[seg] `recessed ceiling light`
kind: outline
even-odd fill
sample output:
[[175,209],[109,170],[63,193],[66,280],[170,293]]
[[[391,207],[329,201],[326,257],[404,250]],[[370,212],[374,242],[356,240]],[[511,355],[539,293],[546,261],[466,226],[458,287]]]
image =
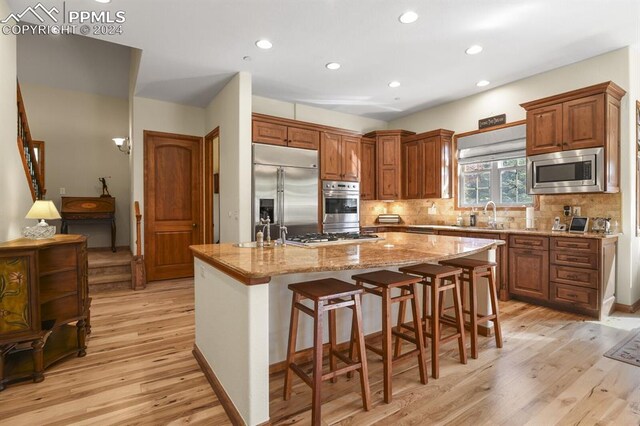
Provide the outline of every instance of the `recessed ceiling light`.
[[484,87],[490,84],[491,83],[487,80],[481,80],[476,83],[477,87]]
[[94,0],[99,3],[105,3],[103,4],[109,3],[112,1],[110,0]]
[[262,39],[255,42],[256,46],[262,49],[268,49],[272,48],[272,43],[269,41],[265,39]]
[[406,24],[414,23],[418,19],[418,15],[416,12],[412,11],[408,11],[404,13],[398,18],[401,23]]
[[469,55],[474,55],[479,53],[482,52],[483,48],[482,46],[478,45],[472,45],[464,52]]
[[332,70],[338,70],[341,66],[339,63],[335,62],[330,62],[325,65],[327,69]]
[[392,88],[396,88],[400,86],[400,82],[398,81],[392,81],[388,83],[388,86]]

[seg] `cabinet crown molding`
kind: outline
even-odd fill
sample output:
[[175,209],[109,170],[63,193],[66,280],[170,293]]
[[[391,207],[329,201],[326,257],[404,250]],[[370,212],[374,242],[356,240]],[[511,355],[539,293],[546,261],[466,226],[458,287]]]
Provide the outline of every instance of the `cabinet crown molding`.
[[626,91],[612,81],[609,81],[598,84],[567,92],[532,101],[520,104],[525,110],[529,110],[572,100],[588,96],[604,93],[607,93],[619,101],[626,93]]

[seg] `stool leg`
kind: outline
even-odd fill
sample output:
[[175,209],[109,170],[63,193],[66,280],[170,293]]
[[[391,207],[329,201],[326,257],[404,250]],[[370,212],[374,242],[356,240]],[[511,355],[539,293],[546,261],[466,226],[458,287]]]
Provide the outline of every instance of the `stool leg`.
[[411,299],[411,303],[413,318],[416,340],[416,346],[418,350],[418,357],[421,383],[425,385],[428,381],[428,374],[426,368],[426,358],[424,346],[424,336],[422,327],[418,325],[419,319],[420,317],[418,307],[418,289],[417,282],[411,285],[411,291],[413,295]]
[[493,319],[496,344],[497,348],[502,348],[502,338],[500,322],[499,315],[499,307],[497,294],[497,290],[495,280],[495,271],[493,267],[490,270],[489,281],[490,297],[492,309],[492,313],[496,316],[494,320]]
[[296,346],[298,323],[299,311],[295,306],[301,299],[300,295],[293,293],[290,323],[288,341],[288,345],[286,363],[286,369],[284,391],[284,395],[283,397],[285,401],[290,399],[292,390],[293,370],[289,367],[294,360]]
[[[400,332],[402,328],[402,324],[403,324],[406,317],[406,302],[402,300],[399,304],[398,315],[397,327],[397,331]],[[402,341],[400,337],[396,337],[395,344],[394,356],[397,357],[401,355],[402,349]],[[407,294],[407,290],[403,287],[401,290],[401,295]]]
[[390,290],[386,288],[382,290],[382,310],[383,356],[383,374],[384,394],[383,399],[385,403],[390,403],[392,399],[392,362],[393,358],[392,351],[391,309]]
[[363,406],[366,411],[369,411],[371,407],[371,401],[368,374],[368,368],[365,344],[361,308],[361,295],[353,295],[354,304],[354,320],[357,331],[357,343],[359,360],[361,364],[359,371]]
[[[336,310],[335,309],[328,311],[329,329],[329,347],[330,345],[329,353],[330,371],[333,372],[337,369],[337,360],[334,354],[336,350]],[[337,382],[337,376],[331,379],[332,384]]]
[[477,360],[478,356],[478,338],[477,305],[477,279],[474,273],[470,272],[469,290],[470,316],[471,340],[471,357]]
[[324,301],[319,301],[315,303],[314,318],[314,335],[313,358],[312,391],[312,425],[321,425],[321,398],[322,376],[323,350],[323,329],[324,307]]
[[[349,345],[349,357],[353,362],[361,360],[358,355],[360,352],[356,345],[358,337],[357,334],[357,326],[356,328],[357,321],[357,317],[356,319],[357,314],[354,307],[352,311],[352,323],[351,330],[350,334],[351,338]],[[354,373],[351,371],[347,373],[347,378],[352,378]],[[366,347],[364,347],[363,354],[366,349]]]
[[431,289],[431,341],[432,363],[432,377],[437,379],[439,376],[439,357],[440,335],[440,318],[438,313],[440,312],[439,301],[440,303],[439,293],[440,279],[435,278],[432,282]]
[[464,320],[460,290],[461,285],[459,276],[457,274],[454,278],[455,285],[453,291],[454,304],[456,317],[456,322],[457,330],[459,334],[458,341],[460,361],[463,364],[467,364],[467,357],[465,343],[465,333]]
[[[428,324],[428,306],[429,308],[428,299],[428,286],[430,289],[430,287],[427,283],[426,278],[422,281],[423,285],[422,288],[423,292],[422,313],[422,321],[424,325],[424,329],[427,330]],[[426,345],[426,340],[425,342],[425,347]]]

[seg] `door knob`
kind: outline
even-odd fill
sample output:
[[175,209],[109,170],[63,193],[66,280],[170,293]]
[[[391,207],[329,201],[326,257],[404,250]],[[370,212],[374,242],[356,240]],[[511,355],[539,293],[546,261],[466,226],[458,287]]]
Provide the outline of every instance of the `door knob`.
[[195,224],[194,222],[192,225],[193,228],[196,228],[197,226],[196,222]]

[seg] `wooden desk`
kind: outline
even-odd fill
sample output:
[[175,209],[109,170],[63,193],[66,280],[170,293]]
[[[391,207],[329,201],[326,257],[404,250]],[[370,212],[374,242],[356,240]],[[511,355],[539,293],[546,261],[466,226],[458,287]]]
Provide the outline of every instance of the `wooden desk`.
[[68,234],[68,223],[76,223],[87,224],[98,223],[109,224],[111,228],[111,248],[114,253],[116,249],[115,243],[116,235],[115,208],[115,197],[61,197],[61,215],[62,219],[61,234]]

